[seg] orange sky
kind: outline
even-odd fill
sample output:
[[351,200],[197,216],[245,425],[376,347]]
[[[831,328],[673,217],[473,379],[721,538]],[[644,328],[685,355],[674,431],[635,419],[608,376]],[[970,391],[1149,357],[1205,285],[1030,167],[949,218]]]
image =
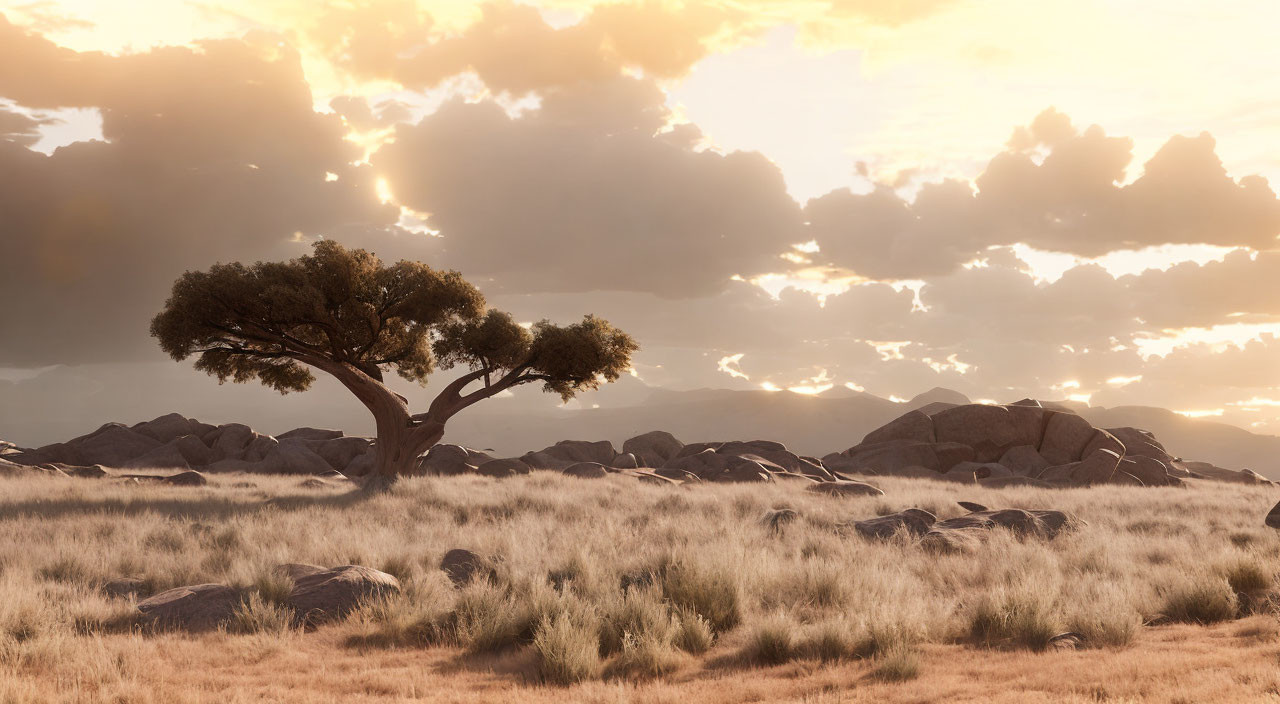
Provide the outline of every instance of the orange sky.
[[[977,398],[1031,395],[1162,405],[1272,433],[1280,426],[1277,292],[1277,204],[1268,182],[1280,175],[1280,85],[1272,30],[1280,16],[1274,3],[1024,2],[1009,0],[614,2],[565,1],[516,5],[396,0],[129,2],[7,0],[0,10],[17,33],[75,52],[73,69],[21,47],[0,76],[0,130],[33,154],[104,138],[110,149],[60,151],[41,162],[13,153],[9,171],[30,185],[44,169],[58,208],[19,221],[44,223],[12,253],[40,252],[48,280],[99,291],[72,252],[84,251],[82,224],[110,221],[124,239],[153,226],[182,254],[155,263],[157,282],[206,256],[238,256],[208,239],[228,226],[253,235],[251,256],[287,255],[303,240],[346,232],[390,256],[435,256],[494,286],[492,296],[530,317],[591,300],[643,331],[652,307],[690,318],[686,333],[658,327],[637,371],[653,385],[790,388],[805,392],[844,387],[907,398],[933,385],[951,385]],[[210,174],[223,167],[216,152],[172,147],[225,141],[275,194],[235,205],[244,188],[230,179],[173,197],[199,213],[174,224],[127,194],[55,175],[92,157],[104,176],[124,170],[160,179],[145,159],[167,153],[166,166]],[[530,255],[528,272],[490,257],[505,237],[543,240],[533,253],[572,247],[577,271],[605,269],[617,260],[665,262],[635,243],[652,241],[685,267],[628,280],[560,273]],[[261,99],[215,77],[264,73],[280,104],[260,130],[242,127]],[[66,357],[33,344],[0,354],[7,369],[138,358],[124,349],[105,360]],[[288,214],[318,196],[298,184],[318,180],[341,192],[328,213]],[[694,325],[705,319],[764,325],[768,343]],[[153,292],[141,283],[117,303],[143,317]],[[207,91],[182,81],[191,70],[210,71]],[[564,180],[535,198],[539,172]],[[463,169],[472,186],[422,165]],[[370,232],[387,228],[398,237],[381,246]]]

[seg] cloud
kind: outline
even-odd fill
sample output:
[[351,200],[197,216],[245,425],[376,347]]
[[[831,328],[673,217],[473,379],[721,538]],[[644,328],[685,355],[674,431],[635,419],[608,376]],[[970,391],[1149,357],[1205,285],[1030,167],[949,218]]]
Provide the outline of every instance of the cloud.
[[415,125],[400,125],[393,141],[372,157],[375,168],[387,177],[399,202],[430,215],[430,224],[441,232],[444,260],[469,274],[495,277],[497,290],[524,291],[630,290],[651,292],[667,297],[706,295],[725,288],[731,276],[769,269],[800,235],[800,209],[787,194],[779,169],[760,153],[721,153],[696,148],[698,133],[691,125],[660,133],[667,114],[662,94],[651,81],[622,76],[546,91],[540,108],[513,119],[495,101],[450,102]]
[[880,185],[867,194],[855,194],[844,188],[810,201],[804,210],[813,236],[830,263],[872,278],[922,278],[946,273],[994,247],[1023,243],[1042,250],[1089,257],[1165,244],[1200,244],[1275,249],[1280,231],[1280,200],[1261,176],[1229,177],[1216,154],[1212,136],[1173,136],[1146,164],[1133,183],[1125,183],[1133,146],[1129,139],[1109,137],[1096,124],[1080,133],[1065,115],[1049,109],[1013,133],[1007,150],[996,155],[974,182],[976,192],[963,182],[952,181],[924,184],[915,198],[909,201],[888,185]]
[[172,282],[185,269],[206,267],[216,261],[287,257],[302,250],[290,242],[296,232],[331,235],[379,228],[394,221],[394,211],[377,203],[368,170],[352,166],[355,146],[343,141],[344,129],[338,116],[315,113],[295,54],[266,39],[204,41],[197,48],[169,47],[118,56],[69,52],[0,20],[0,95],[26,106],[93,106],[101,109],[104,141],[77,142],[45,155],[0,140],[0,232],[0,260],[10,263],[0,283],[0,298],[8,333],[0,338],[0,367],[135,358],[151,349],[145,323],[162,304]]

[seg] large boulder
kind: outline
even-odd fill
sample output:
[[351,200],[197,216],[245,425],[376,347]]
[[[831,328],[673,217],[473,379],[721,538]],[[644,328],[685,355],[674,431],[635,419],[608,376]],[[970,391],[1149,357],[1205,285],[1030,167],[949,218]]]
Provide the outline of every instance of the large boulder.
[[343,617],[363,601],[388,593],[399,593],[400,582],[392,575],[366,567],[354,565],[346,565],[300,577],[294,580],[294,586],[287,598],[287,603],[311,624]]
[[622,452],[634,455],[641,467],[662,467],[666,461],[676,458],[675,457],[685,445],[670,433],[665,431],[656,430],[627,439],[622,446]]
[[[315,440],[304,443],[309,449],[328,463],[331,469],[341,471],[345,469],[354,459],[372,451],[372,442],[365,437],[351,437],[341,437],[325,440]],[[282,443],[291,439],[281,437]]]
[[930,416],[917,410],[912,410],[887,424],[867,434],[862,440],[862,444],[874,444],[898,440],[903,440],[927,443],[933,443],[937,441],[934,423]]
[[543,449],[541,453],[565,463],[566,468],[569,464],[580,462],[594,462],[608,466],[613,460],[617,453],[610,441],[598,441],[594,442],[573,440],[565,440]]
[[1010,448],[1021,445],[1038,445],[1041,439],[1042,415],[1045,411],[1032,407],[1011,407],[977,404],[970,404],[942,411],[932,416],[937,442],[967,445],[975,450],[975,462],[992,462],[997,460]]
[[204,486],[208,484],[207,478],[199,472],[191,470],[165,477],[159,481],[167,484],[177,486]]
[[332,440],[344,437],[343,431],[331,429],[321,429],[309,427],[300,427],[275,436],[279,441],[292,440],[300,440],[319,441]]
[[1071,474],[1071,478],[1074,483],[1082,485],[1088,485],[1101,484],[1110,481],[1117,468],[1121,458],[1115,451],[1107,449],[1098,449],[1080,461]]
[[1084,450],[1096,439],[1097,430],[1085,419],[1074,413],[1049,412],[1049,419],[1045,426],[1044,436],[1039,448],[1040,454],[1052,465],[1062,465],[1078,461],[1084,458]]
[[418,471],[426,474],[439,475],[452,475],[461,474],[473,471],[476,466],[470,462],[471,454],[467,448],[453,444],[438,444],[431,447],[426,454],[418,461]]
[[1124,457],[1141,456],[1153,458],[1167,464],[1175,459],[1167,452],[1162,444],[1148,431],[1130,427],[1106,428],[1106,432],[1121,442],[1125,448]]
[[1145,486],[1166,486],[1171,484],[1167,465],[1157,459],[1142,455],[1135,455],[1122,458],[1117,469],[1136,478]]
[[136,605],[147,624],[159,627],[178,628],[194,631],[212,630],[231,619],[240,601],[239,593],[229,586],[218,584],[200,584],[171,589],[142,600]]
[[80,465],[99,464],[118,467],[161,446],[159,441],[116,423],[111,423],[103,426],[92,434],[70,441],[68,445],[75,450],[83,461],[71,463]]
[[704,479],[711,481],[729,483],[754,482],[772,482],[772,476],[768,470],[758,462],[734,458],[739,460],[717,472],[699,475]]
[[892,441],[871,445],[859,445],[846,451],[847,462],[840,468],[863,473],[890,475],[898,474],[901,469],[911,467],[924,467],[937,473],[942,473],[961,462],[974,460],[976,454],[972,447],[957,443],[925,443],[909,441]]
[[127,469],[190,469],[188,462],[178,446],[172,442],[152,449],[137,457],[111,466]]
[[313,451],[303,441],[292,441],[286,440],[270,450],[260,462],[268,471],[287,474],[317,474],[335,469],[328,461]]
[[704,448],[699,452],[678,457],[665,463],[665,467],[675,469],[684,470],[700,477],[706,478],[727,469],[730,463],[730,457],[717,453],[713,448]]
[[170,413],[145,422],[138,423],[130,427],[131,431],[147,436],[161,443],[168,443],[177,438],[184,436],[199,436],[212,430],[213,426],[183,416],[177,413]]
[[1052,465],[1037,451],[1034,445],[1019,445],[1009,449],[999,458],[999,463],[1007,468],[1016,475],[1027,476],[1035,476]]

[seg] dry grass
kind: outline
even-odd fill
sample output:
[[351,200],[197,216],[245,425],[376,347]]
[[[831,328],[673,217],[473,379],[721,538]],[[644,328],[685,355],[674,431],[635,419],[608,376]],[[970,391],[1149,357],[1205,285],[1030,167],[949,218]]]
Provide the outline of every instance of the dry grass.
[[[206,488],[184,488],[91,481],[3,480],[0,502],[0,701],[221,701],[528,700],[655,701],[822,700],[829,685],[838,701],[928,700],[930,691],[983,700],[971,679],[1028,695],[1011,701],[1168,698],[1155,672],[1202,673],[1180,685],[1210,696],[1280,697],[1273,669],[1278,629],[1266,612],[1238,625],[1141,627],[1161,618],[1204,625],[1241,616],[1244,593],[1254,605],[1274,586],[1280,535],[1261,524],[1275,497],[1269,488],[1214,484],[1178,489],[994,490],[906,479],[880,479],[886,497],[841,499],[810,495],[793,485],[706,485],[675,489],[631,483],[620,477],[590,482],[539,473],[502,482],[475,476],[405,480],[386,496],[366,497],[341,488],[303,490],[294,478],[219,476]],[[840,528],[846,522],[918,505],[946,517],[962,514],[955,501],[1071,511],[1088,524],[1053,541],[1023,540],[1000,530],[969,554],[925,553],[905,538],[870,543]],[[298,631],[279,604],[289,585],[271,572],[285,562],[370,565],[394,573],[405,591],[365,605],[345,621],[311,632]],[[120,577],[138,578],[147,592],[188,583],[221,582],[245,589],[245,602],[225,633],[207,635],[149,634],[135,630],[132,601],[103,594],[102,586]],[[456,591],[436,567],[445,550],[470,548],[490,559],[495,575]],[[1068,630],[1085,635],[1086,651],[1038,653],[1053,635]],[[759,519],[781,505],[798,515],[784,524]]]

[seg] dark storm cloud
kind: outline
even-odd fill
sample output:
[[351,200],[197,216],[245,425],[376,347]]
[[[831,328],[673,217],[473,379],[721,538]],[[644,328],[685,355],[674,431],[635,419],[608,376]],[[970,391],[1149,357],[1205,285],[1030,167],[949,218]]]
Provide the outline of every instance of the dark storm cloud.
[[68,52],[6,23],[0,25],[0,96],[33,107],[90,106],[101,109],[103,141],[77,142],[46,156],[0,140],[0,257],[8,264],[0,288],[6,331],[0,339],[0,367],[129,358],[151,348],[146,322],[161,305],[174,278],[185,269],[205,267],[216,261],[274,258],[300,253],[302,247],[288,244],[295,232],[333,234],[391,223],[395,214],[377,203],[366,169],[349,166],[356,155],[337,116],[315,114],[296,56],[272,41],[206,41],[197,48],[166,48],[116,57]]

